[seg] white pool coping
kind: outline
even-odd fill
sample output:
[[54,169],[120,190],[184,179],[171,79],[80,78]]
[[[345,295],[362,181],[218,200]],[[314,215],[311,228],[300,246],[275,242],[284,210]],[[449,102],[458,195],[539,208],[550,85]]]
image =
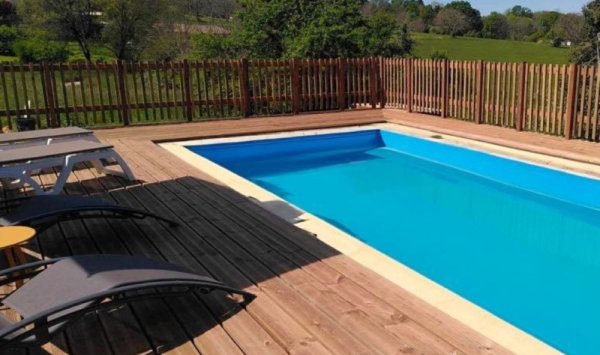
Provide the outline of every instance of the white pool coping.
[[194,145],[250,141],[277,138],[306,136],[333,133],[383,129],[419,137],[437,142],[461,146],[482,151],[506,158],[519,160],[549,168],[562,170],[596,179],[600,178],[600,166],[573,161],[458,137],[390,123],[365,126],[301,131],[222,138],[194,140],[160,144],[160,146],[212,177],[248,197],[257,204],[293,224],[313,234],[322,241],[366,267],[374,271],[447,314],[468,326],[512,352],[522,354],[560,354],[558,350],[442,286],[341,230],[238,175],[188,150],[185,146]]

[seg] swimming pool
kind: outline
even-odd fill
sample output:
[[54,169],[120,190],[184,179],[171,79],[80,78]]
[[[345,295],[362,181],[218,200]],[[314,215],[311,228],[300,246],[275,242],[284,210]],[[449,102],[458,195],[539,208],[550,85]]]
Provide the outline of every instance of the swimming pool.
[[580,354],[595,353],[600,345],[597,321],[600,317],[600,287],[597,281],[600,267],[600,181],[455,146],[381,130],[365,131],[230,143],[188,146],[190,150],[228,169],[301,208],[321,218],[507,321],[563,351]]

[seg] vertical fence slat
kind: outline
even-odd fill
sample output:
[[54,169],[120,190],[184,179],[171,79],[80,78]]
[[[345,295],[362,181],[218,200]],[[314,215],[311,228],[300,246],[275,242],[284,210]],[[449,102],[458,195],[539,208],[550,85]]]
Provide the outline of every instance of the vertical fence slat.
[[576,112],[576,105],[577,91],[579,71],[579,67],[575,64],[571,64],[569,68],[569,79],[567,97],[567,109],[565,127],[565,137],[570,140],[572,136],[573,122],[574,116]]

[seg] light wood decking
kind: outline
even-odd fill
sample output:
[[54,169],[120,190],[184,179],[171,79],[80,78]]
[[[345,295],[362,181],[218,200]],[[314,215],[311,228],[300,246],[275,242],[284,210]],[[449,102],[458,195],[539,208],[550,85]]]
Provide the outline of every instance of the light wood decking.
[[[44,232],[25,248],[32,259],[91,253],[133,254],[169,260],[256,294],[257,298],[244,308],[222,293],[214,293],[208,296],[196,295],[174,300],[141,302],[76,323],[52,342],[29,353],[122,354],[158,352],[219,354],[348,353],[474,354],[507,353],[503,348],[425,303],[418,298],[326,245],[311,235],[272,215],[247,199],[173,156],[151,141],[255,133],[282,130],[364,124],[382,121],[385,111],[359,111],[358,112],[117,129],[98,131],[100,139],[113,145],[130,165],[140,182],[129,184],[120,179],[96,175],[95,171],[83,167],[74,173],[65,193],[99,195],[125,205],[145,208],[180,221],[181,227],[172,228],[150,219],[140,221],[95,219],[65,222]],[[40,175],[41,182],[50,183],[55,179],[54,173]]]

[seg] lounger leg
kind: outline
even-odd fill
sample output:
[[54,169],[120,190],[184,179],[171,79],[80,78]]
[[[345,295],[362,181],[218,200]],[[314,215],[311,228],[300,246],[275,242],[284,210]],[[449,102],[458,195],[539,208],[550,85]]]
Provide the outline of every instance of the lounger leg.
[[25,185],[29,185],[35,190],[36,194],[44,194],[45,192],[42,186],[34,180],[25,172],[20,170],[19,171],[12,169],[14,170],[5,170],[0,177],[7,186],[16,188],[21,187]]
[[136,180],[132,172],[126,163],[117,152],[112,149],[107,152],[107,154],[102,158],[107,159],[112,159],[118,163],[121,168],[122,172],[120,171],[111,169],[104,166],[102,164],[99,160],[92,161],[93,166],[99,173],[103,173],[109,175],[113,175],[120,176],[126,178],[131,181]]
[[125,177],[129,179],[129,180],[134,182],[135,178],[132,172],[127,164],[121,157],[118,153],[113,150],[113,157],[119,165],[123,171],[125,175]]
[[100,160],[95,160],[91,161],[92,166],[93,166],[98,174],[100,174],[104,173],[105,169],[105,168]]
[[55,183],[54,187],[46,193],[49,194],[60,194],[60,193],[66,184],[67,180],[71,173],[76,162],[76,159],[72,159],[77,156],[70,155],[65,157],[65,163],[62,167],[60,172],[59,172],[57,181]]

